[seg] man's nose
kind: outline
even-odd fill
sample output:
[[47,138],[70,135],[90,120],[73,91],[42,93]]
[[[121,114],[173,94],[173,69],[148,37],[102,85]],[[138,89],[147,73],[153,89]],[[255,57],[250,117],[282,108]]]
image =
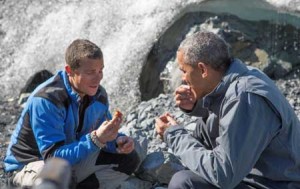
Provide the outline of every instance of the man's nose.
[[103,76],[103,73],[99,73],[95,75],[94,80],[101,80]]
[[181,84],[183,85],[187,85],[187,82],[183,79],[182,78]]

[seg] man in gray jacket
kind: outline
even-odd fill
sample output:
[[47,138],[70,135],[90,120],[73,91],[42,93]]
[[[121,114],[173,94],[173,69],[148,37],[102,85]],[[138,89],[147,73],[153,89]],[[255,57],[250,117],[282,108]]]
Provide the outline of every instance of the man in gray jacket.
[[247,66],[237,59],[231,59],[226,42],[215,34],[208,32],[199,32],[184,40],[181,44],[177,53],[178,66],[182,72],[182,80],[186,83],[177,88],[175,92],[176,104],[184,111],[190,115],[199,117],[199,121],[194,132],[190,134],[168,113],[156,119],[156,130],[163,138],[175,155],[179,157],[189,170],[180,171],[173,176],[169,184],[169,188],[189,189],[193,188],[200,189],[222,188],[227,189],[237,188],[242,189],[254,188],[265,189],[293,189],[300,188],[300,122],[289,103],[270,79],[263,73],[257,69]]

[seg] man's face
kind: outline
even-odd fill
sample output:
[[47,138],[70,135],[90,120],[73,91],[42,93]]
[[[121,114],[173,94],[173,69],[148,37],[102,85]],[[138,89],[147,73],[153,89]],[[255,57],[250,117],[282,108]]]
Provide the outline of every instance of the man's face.
[[198,64],[197,66],[193,66],[184,62],[184,56],[182,52],[178,50],[177,55],[177,59],[179,66],[180,71],[181,69],[182,74],[182,78],[181,78],[186,84],[190,86],[192,91],[195,95],[197,99],[203,98],[204,96],[210,92],[209,82],[207,82],[207,71],[206,66],[202,63]]
[[92,96],[96,94],[97,90],[98,90],[99,84],[103,77],[103,72],[104,64],[103,59],[95,59],[83,58],[80,63],[80,67],[72,71],[68,65],[66,66],[66,70],[69,76],[69,80],[74,90],[79,93],[79,94],[82,98],[85,94],[86,95]]

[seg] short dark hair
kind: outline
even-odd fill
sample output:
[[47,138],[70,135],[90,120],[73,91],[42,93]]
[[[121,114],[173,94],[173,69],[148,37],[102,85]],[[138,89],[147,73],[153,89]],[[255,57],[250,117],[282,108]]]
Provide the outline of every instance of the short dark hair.
[[65,54],[65,58],[66,64],[70,66],[72,70],[74,70],[80,67],[80,60],[82,60],[84,58],[98,59],[102,59],[103,57],[102,51],[101,50],[97,45],[90,41],[85,39],[76,39],[70,44],[66,50]]
[[198,32],[186,38],[180,45],[178,50],[182,51],[184,55],[184,62],[193,66],[200,62],[204,63],[211,66],[216,70],[220,70],[225,71],[229,65],[231,61],[228,44],[220,37],[218,35],[211,32]]

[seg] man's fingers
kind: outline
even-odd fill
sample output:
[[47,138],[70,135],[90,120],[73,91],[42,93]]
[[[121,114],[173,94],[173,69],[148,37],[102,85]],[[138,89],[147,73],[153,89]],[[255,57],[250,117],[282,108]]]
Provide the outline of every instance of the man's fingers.
[[165,123],[161,120],[166,118],[162,118],[162,116],[160,117],[155,119],[156,123],[156,125],[161,125]]
[[191,94],[187,94],[181,93],[183,94],[176,94],[175,97],[176,100],[187,100],[187,99],[192,101],[193,99],[192,95]]
[[127,140],[122,146],[122,147],[124,150],[128,150],[131,149],[134,144],[132,140]]
[[128,137],[122,136],[117,139],[118,148],[118,152],[121,153],[130,153],[134,148],[134,143],[132,139]]
[[167,119],[171,126],[172,125],[173,127],[173,125],[177,125],[177,123],[175,119],[170,115],[169,116],[168,114]]
[[178,105],[181,106],[192,105],[195,103],[193,102],[189,99],[185,99],[185,100],[178,101]]
[[110,132],[114,133],[118,132],[118,131],[120,128],[121,120],[115,119],[110,121],[105,125],[106,129],[105,127],[106,132]]
[[126,136],[122,136],[118,137],[116,141],[119,146],[120,146],[126,143],[128,139]]
[[195,103],[192,97],[185,97],[179,96],[175,98],[175,102],[177,106],[182,107],[188,105],[190,106],[194,104]]
[[101,128],[102,127],[98,128],[102,130],[102,134],[104,138],[105,137],[108,141],[110,141],[116,138],[118,134],[119,127],[120,126],[111,122],[109,122],[109,123],[105,125]]
[[191,87],[187,85],[179,85],[181,86],[177,87],[175,91],[175,95],[178,94],[190,94],[191,92]]
[[110,122],[114,124],[120,125],[122,121],[122,118],[118,117],[114,117]]

